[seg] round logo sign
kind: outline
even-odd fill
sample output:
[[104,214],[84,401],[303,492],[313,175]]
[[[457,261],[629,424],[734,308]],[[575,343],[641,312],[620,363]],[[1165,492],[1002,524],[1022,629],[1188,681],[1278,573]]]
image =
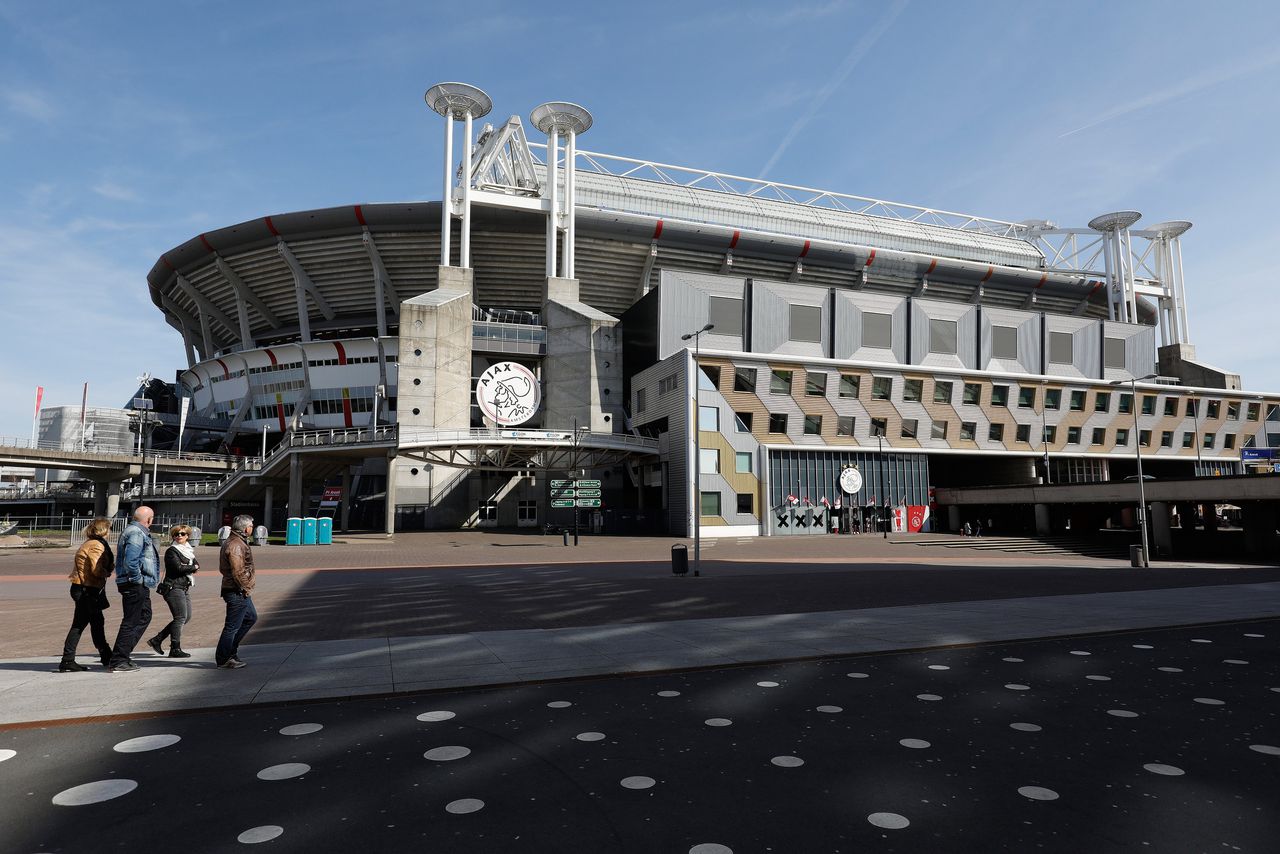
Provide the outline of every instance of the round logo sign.
[[484,416],[499,425],[510,426],[524,423],[534,415],[540,403],[540,388],[537,378],[530,369],[518,363],[506,361],[492,365],[478,378],[475,390],[477,402]]
[[863,477],[857,468],[853,466],[849,466],[842,469],[839,478],[839,485],[844,492],[851,495],[858,493],[861,489],[863,485]]

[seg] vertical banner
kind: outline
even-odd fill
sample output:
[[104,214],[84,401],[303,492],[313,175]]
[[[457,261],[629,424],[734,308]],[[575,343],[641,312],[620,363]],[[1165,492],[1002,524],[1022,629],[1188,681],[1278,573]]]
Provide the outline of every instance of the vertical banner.
[[182,448],[182,441],[190,403],[190,397],[182,397],[180,401],[180,420],[176,449],[180,456]]
[[41,405],[44,391],[43,387],[38,386],[36,390],[35,404],[33,416],[33,422],[31,442],[31,446],[34,448],[37,442],[37,435]]

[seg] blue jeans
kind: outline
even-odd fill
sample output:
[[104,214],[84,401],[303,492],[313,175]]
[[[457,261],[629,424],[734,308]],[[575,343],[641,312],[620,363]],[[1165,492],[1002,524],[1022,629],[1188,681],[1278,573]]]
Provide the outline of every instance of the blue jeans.
[[239,646],[245,636],[257,620],[256,609],[249,595],[232,591],[224,591],[222,595],[227,607],[225,622],[215,653],[215,663],[220,666],[237,655]]

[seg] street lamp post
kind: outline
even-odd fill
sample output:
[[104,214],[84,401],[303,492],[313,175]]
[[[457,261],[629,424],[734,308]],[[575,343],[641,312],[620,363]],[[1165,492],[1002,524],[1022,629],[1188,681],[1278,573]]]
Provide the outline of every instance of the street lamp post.
[[[887,482],[887,465],[883,453],[883,440],[884,436],[883,432],[877,432],[876,436],[878,443],[878,450],[881,466],[881,485],[885,490],[886,506],[888,506],[889,498],[889,494]],[[883,539],[887,540],[888,524],[888,519],[881,519],[882,512],[880,507],[876,507],[875,510],[877,521],[883,532]]]
[[1196,466],[1195,477],[1200,477],[1202,470],[1201,448],[1202,442],[1198,424],[1198,416],[1199,404],[1202,399],[1194,394],[1188,398],[1192,405],[1192,409],[1194,436],[1193,440],[1195,445],[1197,465]]
[[1047,385],[1041,383],[1041,390],[1042,437],[1042,444],[1045,472],[1045,484],[1048,485],[1052,483],[1050,471],[1049,448],[1047,434]]
[[1139,501],[1137,509],[1142,551],[1142,564],[1143,568],[1149,568],[1148,540],[1146,522],[1145,486],[1142,468],[1140,432],[1138,414],[1136,382],[1155,378],[1157,374],[1149,374],[1142,377],[1113,381],[1109,384],[1113,386],[1130,384],[1133,397],[1133,403],[1135,451],[1137,467],[1137,478],[1139,493]]
[[700,346],[700,335],[714,329],[714,324],[708,322],[700,329],[681,336],[681,340],[686,341],[693,339],[695,348],[694,371],[695,401],[694,423],[695,447],[694,484],[694,513],[693,517],[694,529],[694,577],[700,576],[700,522],[701,516],[700,467],[700,381],[698,377]]

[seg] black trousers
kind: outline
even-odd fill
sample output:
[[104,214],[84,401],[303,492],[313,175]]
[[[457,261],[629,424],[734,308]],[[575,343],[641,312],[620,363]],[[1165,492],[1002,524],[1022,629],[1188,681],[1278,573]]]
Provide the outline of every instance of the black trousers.
[[62,663],[71,663],[75,661],[76,650],[84,628],[88,626],[91,632],[91,637],[100,657],[106,659],[111,655],[112,649],[105,637],[103,610],[99,606],[99,599],[106,594],[101,588],[95,588],[73,583],[70,588],[70,595],[75,604],[72,624],[65,639],[62,657]]
[[118,585],[122,603],[122,619],[119,627],[111,657],[110,666],[115,666],[131,660],[131,653],[145,632],[152,618],[150,590],[144,583],[124,583]]
[[172,619],[155,637],[156,642],[162,642],[167,638],[171,638],[173,649],[181,649],[182,637],[182,628],[191,619],[191,608],[188,588],[172,586],[164,599],[169,608]]

